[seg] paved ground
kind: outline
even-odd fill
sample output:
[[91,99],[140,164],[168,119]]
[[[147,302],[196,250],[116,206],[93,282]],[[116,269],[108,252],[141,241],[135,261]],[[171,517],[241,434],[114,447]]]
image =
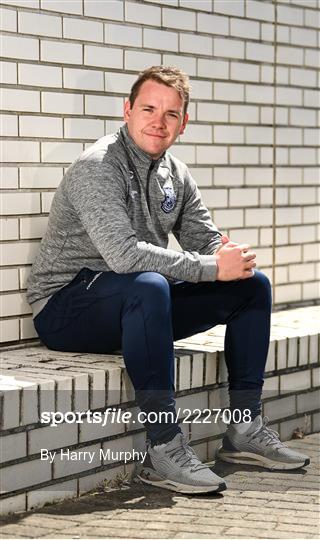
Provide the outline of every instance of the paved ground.
[[314,434],[302,439],[290,441],[289,445],[309,454],[312,459],[311,465],[304,470],[287,472],[271,472],[261,469],[250,469],[246,466],[216,463],[214,471],[226,478],[229,488],[224,494],[213,496],[183,496],[133,482],[120,488],[99,492],[27,513],[21,513],[0,520],[0,534],[2,538],[135,538],[157,538],[161,539],[188,538],[320,538],[318,497],[319,479],[319,435]]

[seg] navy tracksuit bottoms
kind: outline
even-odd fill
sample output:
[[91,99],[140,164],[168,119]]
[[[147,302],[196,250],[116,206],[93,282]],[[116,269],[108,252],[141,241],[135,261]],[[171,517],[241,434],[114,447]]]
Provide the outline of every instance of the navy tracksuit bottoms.
[[[35,326],[40,338],[49,349],[76,352],[109,353],[122,349],[126,367],[135,389],[137,403],[143,412],[175,411],[174,386],[174,341],[205,331],[218,324],[226,324],[225,355],[229,379],[230,409],[250,409],[253,419],[261,410],[261,395],[270,334],[271,294],[270,282],[262,272],[255,270],[253,277],[244,280],[191,283],[183,281],[172,283],[158,273],[145,271],[125,274],[94,271],[84,267],[70,283],[55,293],[34,320]],[[148,437],[153,443],[169,441],[180,429],[178,422],[146,423]]]

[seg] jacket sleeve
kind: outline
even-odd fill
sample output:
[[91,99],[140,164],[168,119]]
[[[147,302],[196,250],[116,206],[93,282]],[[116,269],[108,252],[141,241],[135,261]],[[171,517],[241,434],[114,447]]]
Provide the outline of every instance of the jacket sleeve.
[[195,181],[187,168],[185,176],[184,191],[184,199],[182,209],[180,213],[179,218],[173,230],[173,233],[183,250],[199,253],[201,255],[213,255],[221,245],[221,234],[212,220],[209,212],[202,201],[200,192]]
[[126,184],[123,175],[114,166],[88,161],[82,161],[74,166],[69,175],[67,186],[68,197],[77,215],[95,247],[99,252],[111,270],[117,273],[126,273],[146,271],[158,272],[169,279],[195,282],[215,279],[215,260],[213,256],[190,251],[179,252],[154,245],[145,241],[138,241],[127,212],[126,199]]

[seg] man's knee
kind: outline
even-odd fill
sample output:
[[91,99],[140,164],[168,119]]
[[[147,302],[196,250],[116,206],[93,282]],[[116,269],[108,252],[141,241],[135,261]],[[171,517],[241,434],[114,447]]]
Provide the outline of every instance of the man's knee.
[[170,298],[170,288],[169,284],[167,280],[164,276],[159,273],[155,272],[142,272],[135,278],[134,283],[135,285],[134,289],[135,293],[151,302],[156,302],[162,300],[160,299],[169,300]]

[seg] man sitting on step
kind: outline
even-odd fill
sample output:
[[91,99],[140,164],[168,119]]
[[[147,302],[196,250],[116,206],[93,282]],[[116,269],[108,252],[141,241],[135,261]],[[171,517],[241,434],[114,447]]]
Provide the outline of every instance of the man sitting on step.
[[[135,389],[137,402],[141,410],[159,414],[157,423],[147,422],[148,455],[140,475],[144,482],[184,493],[218,492],[226,488],[225,482],[200,461],[186,440],[175,417],[174,370],[174,341],[205,331],[218,324],[226,324],[225,355],[229,380],[230,410],[240,409],[244,421],[228,426],[219,455],[222,460],[237,463],[249,463],[273,469],[291,469],[306,466],[310,458],[288,448],[261,416],[261,395],[270,334],[271,290],[268,278],[256,269],[256,256],[248,244],[236,244],[218,231],[201,199],[200,193],[186,165],[167,151],[186,127],[188,119],[189,85],[187,76],[177,68],[160,66],[146,69],[134,83],[124,113],[125,123],[117,133],[103,137],[89,148],[69,167],[53,199],[47,231],[32,269],[28,286],[28,299],[33,309],[35,327],[43,343],[52,350],[98,353],[111,353],[121,348],[126,367]],[[184,251],[168,249],[168,235],[172,231]],[[172,413],[168,421],[160,421],[162,412]]]

